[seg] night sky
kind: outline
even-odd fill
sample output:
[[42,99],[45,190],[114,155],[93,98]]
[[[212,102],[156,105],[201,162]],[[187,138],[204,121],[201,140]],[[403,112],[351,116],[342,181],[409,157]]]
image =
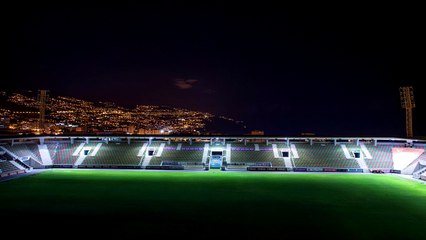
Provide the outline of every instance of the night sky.
[[419,86],[425,80],[424,61],[419,61],[424,43],[424,28],[420,6],[361,5],[295,6],[235,4],[231,6],[224,2],[211,5],[183,5],[167,3],[156,5],[85,5],[19,4],[5,7],[2,19],[3,56],[7,63],[2,75],[2,89],[49,89],[52,95],[65,95],[96,101],[112,101],[127,107],[143,104],[165,105],[205,111],[245,121],[249,129],[262,129],[267,134],[297,135],[304,131],[322,135],[404,136],[405,132],[405,112],[400,108],[399,87],[413,84],[417,107],[414,111],[414,135],[426,135],[425,118],[420,116],[425,110],[425,89]]

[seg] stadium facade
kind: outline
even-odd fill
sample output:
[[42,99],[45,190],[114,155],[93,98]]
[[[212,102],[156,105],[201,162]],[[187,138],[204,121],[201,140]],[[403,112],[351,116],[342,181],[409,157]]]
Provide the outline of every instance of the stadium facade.
[[411,175],[415,178],[426,180],[426,141],[417,139],[373,137],[305,137],[257,136],[172,136],[168,135],[136,136],[126,135],[124,136],[60,136],[4,137],[0,139],[0,172],[2,177],[25,173],[40,168],[89,168],[183,170],[198,170],[204,171],[215,168],[225,171],[282,171],[305,172],[348,172],[363,173],[367,172],[396,173]]

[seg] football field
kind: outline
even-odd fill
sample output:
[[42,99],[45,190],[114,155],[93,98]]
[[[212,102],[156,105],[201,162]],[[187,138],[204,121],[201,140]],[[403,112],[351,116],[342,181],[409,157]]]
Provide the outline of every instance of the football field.
[[272,174],[245,172],[169,172],[89,170],[62,170],[56,169],[38,174],[0,183],[0,214],[2,221],[2,232],[11,231],[28,236],[32,233],[44,235],[48,238],[54,238],[59,234],[69,236],[104,236],[126,238],[150,236],[166,237],[175,236],[184,236],[188,238],[225,237],[256,239],[281,236],[279,238],[312,236],[333,239],[423,239],[426,225],[426,185],[391,175],[353,174]]

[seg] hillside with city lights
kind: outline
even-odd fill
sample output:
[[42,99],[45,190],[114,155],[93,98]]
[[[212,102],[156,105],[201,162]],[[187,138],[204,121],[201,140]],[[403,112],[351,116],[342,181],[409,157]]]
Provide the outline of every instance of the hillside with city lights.
[[166,106],[144,105],[138,105],[134,108],[126,108],[109,101],[94,102],[65,96],[53,96],[47,97],[43,116],[41,116],[39,91],[8,92],[2,91],[0,95],[0,134],[49,134],[53,135],[70,134],[138,134],[142,135],[151,134],[191,134],[195,135],[212,133],[217,134],[221,133],[219,129],[227,129],[238,133],[245,129],[244,122],[223,116],[217,116],[210,113]]

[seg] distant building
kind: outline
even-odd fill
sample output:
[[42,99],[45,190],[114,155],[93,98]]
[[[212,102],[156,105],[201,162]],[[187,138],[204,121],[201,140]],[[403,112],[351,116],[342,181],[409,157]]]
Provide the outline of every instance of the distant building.
[[155,129],[138,129],[138,134],[145,135],[157,135],[162,134],[161,130]]
[[134,134],[134,133],[136,129],[137,128],[133,125],[131,125],[127,127],[127,133],[130,134]]
[[8,128],[8,127],[10,123],[10,118],[6,117],[0,117],[0,128]]
[[313,133],[301,133],[301,136],[314,136],[317,134]]
[[252,130],[250,133],[250,135],[264,135],[264,131],[262,130]]

